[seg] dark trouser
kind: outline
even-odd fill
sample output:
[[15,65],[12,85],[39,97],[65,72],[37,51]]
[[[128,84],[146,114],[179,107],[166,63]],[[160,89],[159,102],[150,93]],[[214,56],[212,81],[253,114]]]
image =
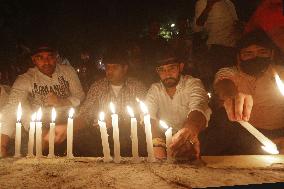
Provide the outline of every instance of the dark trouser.
[[[262,144],[259,141],[237,122],[230,122],[227,117],[225,110],[223,108],[212,114],[208,128],[201,133],[199,137],[201,145],[201,155],[243,155],[264,154],[268,154],[261,149]],[[284,135],[284,129],[274,131],[262,130],[258,130],[266,136],[271,139],[279,137]]]

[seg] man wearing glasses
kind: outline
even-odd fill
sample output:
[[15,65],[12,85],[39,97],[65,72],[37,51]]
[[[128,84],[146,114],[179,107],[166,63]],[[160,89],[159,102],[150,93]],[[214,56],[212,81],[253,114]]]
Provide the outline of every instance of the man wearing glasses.
[[[19,102],[21,102],[23,109],[22,125],[27,131],[32,113],[37,111],[41,107],[43,110],[43,123],[46,118],[46,123],[50,122],[51,109],[55,106],[58,116],[56,130],[65,129],[60,123],[65,123],[70,107],[75,107],[79,106],[85,95],[83,91],[79,80],[75,70],[70,66],[58,64],[56,59],[57,53],[54,49],[46,45],[39,45],[31,52],[31,57],[35,67],[30,69],[22,75],[19,75],[12,87],[7,105],[1,110],[2,118],[2,131],[1,135],[2,141],[2,156],[6,156],[10,146],[9,143],[15,132],[15,124],[16,120],[15,113]],[[57,141],[57,137],[55,142],[60,143],[64,141]],[[42,128],[44,132],[46,129]]]
[[184,65],[178,61],[170,49],[165,48],[160,51],[157,56],[157,65],[156,70],[162,82],[153,84],[148,92],[146,99],[147,104],[150,113],[153,132],[153,141],[155,157],[161,159],[165,157],[165,147],[164,132],[159,126],[159,120],[164,120],[169,126],[173,128],[174,134],[172,142],[170,147],[172,152],[172,156],[178,159],[192,159],[199,158],[200,153],[198,136],[201,131],[206,128],[210,115],[211,111],[208,105],[208,97],[200,80],[189,76],[183,76],[181,73],[183,69]]

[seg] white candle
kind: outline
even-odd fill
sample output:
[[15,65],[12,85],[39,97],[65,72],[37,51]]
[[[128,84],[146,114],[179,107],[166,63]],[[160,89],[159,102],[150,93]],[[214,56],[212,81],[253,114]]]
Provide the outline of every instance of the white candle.
[[167,129],[165,133],[166,139],[166,143],[167,157],[167,161],[171,162],[172,161],[171,152],[170,148],[169,147],[172,142],[172,127],[169,127],[165,122],[160,120],[160,125],[165,129]]
[[243,121],[239,121],[240,124],[246,129],[263,144],[262,149],[267,152],[271,154],[279,154],[279,152],[276,145],[269,139],[260,132],[257,129],[247,122]]
[[152,134],[151,127],[150,116],[148,112],[148,109],[145,104],[141,101],[140,102],[139,100],[141,109],[144,114],[144,123],[145,127],[146,141],[147,145],[148,159],[147,157],[148,162],[154,162],[155,160],[153,148]]
[[110,104],[110,108],[112,113],[111,117],[112,117],[113,136],[114,146],[114,161],[115,163],[119,163],[121,159],[120,152],[120,144],[119,135],[118,120],[118,116],[119,115],[115,114],[115,107],[113,103],[111,102]]
[[104,116],[105,118],[104,112],[102,112],[99,114],[99,118],[98,123],[100,127],[101,138],[102,142],[103,152],[104,157],[103,161],[106,162],[110,162],[112,159],[110,155],[110,151],[109,147],[108,136],[106,127],[106,123],[104,121]]
[[127,106],[127,109],[129,114],[131,118],[131,132],[132,148],[132,153],[134,162],[138,162],[139,161],[138,144],[137,127],[137,121],[135,117],[134,118],[134,113],[131,107]]
[[56,113],[55,108],[52,108],[52,114],[51,119],[52,117],[51,121],[52,120],[50,124],[49,135],[49,152],[48,156],[49,158],[53,158],[54,156],[54,148],[55,132],[55,125]]
[[74,108],[71,108],[69,112],[69,115],[67,125],[67,156],[68,158],[72,158],[74,157],[73,154],[73,122]]
[[36,117],[37,117],[36,120],[36,156],[37,158],[42,157],[42,123],[41,121],[42,117],[42,113],[41,106],[37,112]]
[[31,118],[30,126],[29,130],[29,134],[28,149],[28,155],[29,157],[33,157],[34,155],[33,151],[34,147],[34,141],[35,127],[36,113],[34,113]]
[[22,156],[21,155],[21,151],[20,153],[21,147],[21,124],[20,120],[21,122],[22,110],[21,103],[19,103],[17,111],[17,118],[16,127],[15,142],[15,155],[13,156],[18,157]]

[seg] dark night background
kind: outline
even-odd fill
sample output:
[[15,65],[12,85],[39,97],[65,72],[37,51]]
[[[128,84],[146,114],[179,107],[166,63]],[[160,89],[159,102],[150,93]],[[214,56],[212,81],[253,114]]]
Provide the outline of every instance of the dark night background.
[[[23,43],[28,44],[40,38],[56,41],[56,44],[63,54],[70,57],[77,53],[83,48],[90,48],[95,50],[115,39],[132,39],[140,37],[146,32],[148,19],[158,19],[163,23],[167,23],[174,22],[178,17],[182,16],[193,17],[195,0],[163,0],[141,1],[134,0],[130,1],[122,0],[98,0],[90,1],[86,0],[74,1],[61,0],[55,1],[25,0],[0,0],[0,14],[1,50],[0,55],[2,58],[1,65],[6,64],[8,60],[5,60],[5,55],[12,53],[14,46],[18,43]],[[246,21],[253,11],[260,0],[235,0],[234,2],[241,20]]]

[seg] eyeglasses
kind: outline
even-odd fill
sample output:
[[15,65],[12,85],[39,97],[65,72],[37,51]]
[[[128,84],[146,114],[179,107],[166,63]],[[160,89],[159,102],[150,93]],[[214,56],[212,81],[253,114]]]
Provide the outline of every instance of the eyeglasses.
[[165,66],[161,66],[156,68],[156,70],[159,74],[172,73],[173,73],[179,70],[179,64],[170,64],[172,65]]

